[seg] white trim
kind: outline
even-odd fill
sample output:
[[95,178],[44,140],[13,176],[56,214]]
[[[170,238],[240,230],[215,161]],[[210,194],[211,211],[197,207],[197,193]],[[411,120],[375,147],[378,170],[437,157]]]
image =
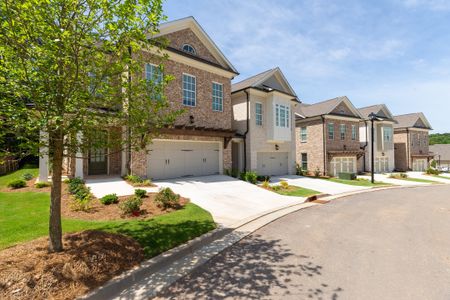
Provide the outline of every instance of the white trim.
[[[212,83],[211,86],[212,88],[211,93],[212,107],[212,111],[219,112],[223,112],[224,110],[224,84],[219,82],[213,81],[210,82]],[[222,88],[222,101],[221,105],[222,109],[220,110],[215,110],[214,107],[214,101],[213,96],[214,98],[213,92],[214,92],[213,88],[213,84],[216,84],[221,86]]]
[[[195,47],[188,43],[184,43],[181,48],[181,50],[189,54],[193,55],[197,55],[197,51],[196,51]],[[194,52],[191,52],[184,50],[185,45],[186,46],[191,47],[193,51]]]
[[278,81],[283,85],[284,84],[292,95],[296,97],[297,97],[295,92],[294,90],[289,83],[279,67],[277,67],[273,69],[272,68],[271,72],[267,73],[264,77],[257,82],[252,85],[253,86],[257,86],[261,84],[266,80],[272,76],[274,75],[278,75],[281,77],[282,81],[283,82]]
[[[183,72],[182,75],[182,104],[183,106],[192,107],[196,107],[197,101],[197,83],[196,76],[192,75],[188,73]],[[195,105],[188,105],[184,103],[184,98],[183,100],[184,94],[183,96],[184,88],[184,75],[190,76],[194,78],[195,80],[194,90],[195,100]]]
[[[255,126],[262,127],[264,127],[264,122],[263,103],[259,101],[255,101]],[[256,104],[260,104],[261,106],[261,125],[257,124],[256,123]]]

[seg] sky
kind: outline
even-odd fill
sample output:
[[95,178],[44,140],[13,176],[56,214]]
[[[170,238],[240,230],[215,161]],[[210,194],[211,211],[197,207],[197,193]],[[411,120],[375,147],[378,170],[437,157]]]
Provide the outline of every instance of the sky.
[[195,18],[240,73],[233,82],[239,81],[271,68],[279,66],[303,103],[314,103],[340,96],[347,96],[357,108],[382,103],[386,104],[394,115],[416,112],[424,112],[436,133],[450,132],[450,0],[375,0],[371,1],[353,0],[344,1],[340,0],[284,0],[280,1],[254,0],[165,0],[164,13],[169,21],[189,16]]

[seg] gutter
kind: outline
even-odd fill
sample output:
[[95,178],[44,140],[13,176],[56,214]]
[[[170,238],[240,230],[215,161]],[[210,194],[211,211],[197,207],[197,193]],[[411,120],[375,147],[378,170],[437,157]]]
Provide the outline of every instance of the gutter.
[[247,108],[246,113],[246,130],[243,135],[244,145],[244,172],[247,172],[247,143],[246,138],[249,131],[249,93],[246,88],[244,91],[246,95],[246,104]]

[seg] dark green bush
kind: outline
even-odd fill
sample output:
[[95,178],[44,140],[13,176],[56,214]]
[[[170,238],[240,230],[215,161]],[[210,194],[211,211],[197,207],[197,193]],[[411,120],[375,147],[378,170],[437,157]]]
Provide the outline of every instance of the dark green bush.
[[262,182],[266,181],[270,181],[270,176],[260,175],[257,176],[257,181],[261,181]]
[[438,175],[442,173],[438,170],[432,167],[430,167],[426,170],[426,174],[431,175]]
[[100,202],[105,205],[109,205],[114,203],[118,203],[119,200],[117,195],[115,194],[109,194],[104,196],[100,199]]
[[249,171],[247,172],[243,172],[240,174],[240,178],[241,180],[249,182],[253,184],[256,184],[257,182],[258,174],[257,176],[256,172]]
[[304,175],[306,171],[302,169],[301,165],[297,163],[296,166],[296,175],[301,176],[303,176]]
[[136,189],[135,192],[135,196],[139,197],[140,198],[144,198],[146,196],[147,192],[146,190],[140,189]]
[[142,199],[138,197],[134,197],[132,198],[127,200],[119,204],[119,208],[121,209],[123,213],[127,215],[132,214],[139,214],[140,212],[140,208],[143,203]]
[[164,209],[171,208],[175,208],[179,207],[180,203],[179,204],[180,195],[176,194],[169,188],[162,188],[155,197],[154,200],[158,206],[164,208]]
[[34,176],[30,173],[26,173],[22,175],[22,178],[27,181],[31,180],[31,178],[32,180]]
[[26,186],[26,181],[22,179],[18,179],[11,181],[6,185],[9,187],[13,189],[16,189],[21,188]]

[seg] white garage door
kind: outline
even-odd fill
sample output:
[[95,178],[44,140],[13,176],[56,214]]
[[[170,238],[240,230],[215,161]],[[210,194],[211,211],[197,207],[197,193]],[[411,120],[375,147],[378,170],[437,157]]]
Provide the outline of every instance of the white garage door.
[[288,152],[258,152],[257,155],[257,171],[258,175],[284,175],[288,174]]
[[334,157],[330,162],[329,166],[328,175],[331,176],[338,176],[339,173],[343,172],[347,172],[356,173],[356,168],[357,166],[356,161],[356,157]]
[[378,173],[384,173],[389,172],[389,158],[387,157],[379,157],[375,159],[375,172]]
[[148,177],[154,179],[164,179],[188,176],[199,176],[219,174],[219,151],[220,143],[214,142],[200,142],[178,141],[153,141],[149,148],[148,161]]
[[413,164],[413,171],[425,171],[428,165],[427,160],[425,159],[414,159]]

